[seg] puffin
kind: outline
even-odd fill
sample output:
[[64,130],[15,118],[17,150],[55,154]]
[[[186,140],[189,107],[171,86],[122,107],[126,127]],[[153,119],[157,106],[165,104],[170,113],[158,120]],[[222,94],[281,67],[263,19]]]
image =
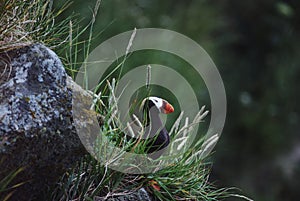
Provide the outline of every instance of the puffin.
[[168,132],[162,122],[159,115],[162,114],[169,114],[173,112],[174,112],[174,107],[167,101],[159,97],[151,96],[149,97],[148,97],[143,100],[141,105],[143,114],[144,114],[143,125],[144,123],[145,131],[144,138],[146,138],[146,146],[145,153],[148,154],[155,153],[157,152],[156,156],[157,155],[161,155],[160,151],[162,150],[169,145],[170,141],[170,137]]

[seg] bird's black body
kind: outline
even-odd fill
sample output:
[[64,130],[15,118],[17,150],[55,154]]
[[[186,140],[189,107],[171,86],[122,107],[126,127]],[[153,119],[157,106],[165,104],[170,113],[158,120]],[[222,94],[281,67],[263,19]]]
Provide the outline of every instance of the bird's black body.
[[164,127],[159,133],[158,135],[153,137],[153,138],[147,140],[150,142],[146,143],[149,145],[149,150],[148,148],[147,153],[152,153],[161,150],[169,145],[170,141],[170,138],[168,133],[166,129]]
[[[170,141],[170,137],[168,132],[164,126],[159,116],[160,113],[164,113],[166,114],[170,113],[174,111],[173,107],[166,101],[160,98],[154,97],[149,97],[142,102],[142,111],[143,115],[138,119],[142,120],[143,131],[143,137],[139,136],[139,130],[134,137],[127,135],[124,136],[128,142],[135,142],[139,144],[142,143],[146,145],[144,150],[141,153],[150,155],[147,155],[153,159],[159,158],[162,154],[167,146],[169,145]],[[136,144],[128,147],[126,150],[130,152],[132,151]],[[121,144],[120,143],[117,139],[116,144]],[[156,100],[156,103],[152,102]],[[120,138],[121,141],[123,140]]]
[[143,110],[146,116],[145,123],[146,127],[146,131],[149,136],[147,139],[147,147],[146,153],[152,153],[161,150],[169,145],[170,141],[169,133],[163,125],[161,120],[159,116],[160,111],[159,110],[154,103],[150,100],[146,100],[144,104],[144,106]]

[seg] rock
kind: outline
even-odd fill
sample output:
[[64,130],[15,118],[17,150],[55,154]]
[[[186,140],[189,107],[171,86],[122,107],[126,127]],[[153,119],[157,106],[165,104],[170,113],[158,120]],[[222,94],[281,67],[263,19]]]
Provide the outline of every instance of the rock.
[[146,190],[143,187],[135,191],[128,193],[118,193],[118,195],[112,195],[111,197],[105,198],[96,198],[95,201],[151,201],[153,200]]
[[77,136],[72,117],[72,91],[67,85],[67,75],[61,62],[57,55],[52,51],[46,47],[40,44],[35,44],[9,51],[0,54],[0,159],[0,182],[8,173],[21,167],[25,168],[16,178],[13,184],[26,181],[27,182],[15,190],[11,200],[46,200],[48,191],[65,171],[73,166],[86,152],[78,136]]

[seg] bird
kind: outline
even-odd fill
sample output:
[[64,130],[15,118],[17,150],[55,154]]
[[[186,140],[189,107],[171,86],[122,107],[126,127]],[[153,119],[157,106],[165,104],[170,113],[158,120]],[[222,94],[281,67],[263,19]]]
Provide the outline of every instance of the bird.
[[142,102],[141,106],[144,116],[144,120],[143,120],[145,128],[144,138],[146,138],[146,146],[145,153],[148,154],[155,153],[153,154],[152,154],[152,158],[156,158],[161,155],[161,150],[168,146],[170,142],[170,138],[169,134],[167,130],[163,124],[159,116],[159,114],[169,114],[173,112],[174,112],[174,107],[167,101],[159,97],[153,96],[152,96],[145,98]]

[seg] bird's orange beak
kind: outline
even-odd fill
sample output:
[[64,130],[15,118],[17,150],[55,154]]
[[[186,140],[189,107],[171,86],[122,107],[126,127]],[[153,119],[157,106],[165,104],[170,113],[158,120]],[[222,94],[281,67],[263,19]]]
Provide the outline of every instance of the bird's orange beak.
[[164,102],[163,106],[162,113],[167,114],[174,112],[174,108],[170,103],[166,102]]

